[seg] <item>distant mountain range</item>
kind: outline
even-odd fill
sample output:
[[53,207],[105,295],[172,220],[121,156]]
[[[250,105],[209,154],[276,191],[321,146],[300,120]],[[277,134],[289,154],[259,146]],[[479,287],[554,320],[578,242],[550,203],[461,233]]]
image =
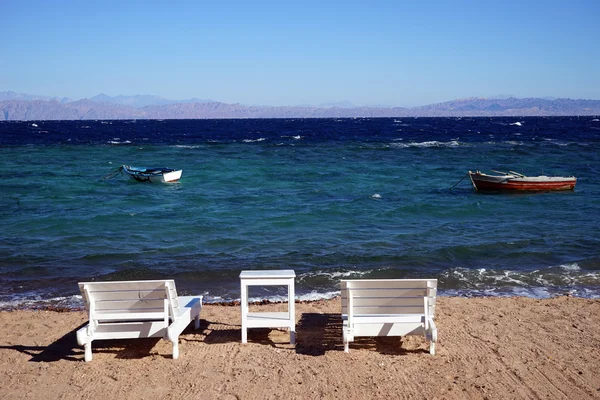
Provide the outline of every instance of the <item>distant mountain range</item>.
[[111,97],[103,93],[89,99],[96,102],[101,102],[129,106],[137,108],[148,106],[175,104],[196,103],[209,103],[213,100],[204,100],[196,98],[185,100],[168,100],[159,96],[149,95],[121,96],[123,95]]
[[64,98],[30,95],[8,91],[0,93],[0,120],[79,120],[102,119],[180,119],[255,118],[337,118],[360,117],[449,117],[472,116],[537,116],[600,115],[600,100],[497,97],[493,98],[469,98],[416,107],[353,107],[344,102],[334,106],[252,106],[237,104],[231,104],[193,98],[188,100],[168,100],[161,97],[148,95],[124,96],[113,97],[101,94],[90,99],[74,100]]

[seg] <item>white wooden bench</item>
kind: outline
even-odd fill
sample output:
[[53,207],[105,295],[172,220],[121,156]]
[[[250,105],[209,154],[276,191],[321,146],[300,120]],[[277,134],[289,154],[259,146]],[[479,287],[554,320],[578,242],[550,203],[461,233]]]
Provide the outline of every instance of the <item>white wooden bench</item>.
[[79,286],[86,308],[89,313],[89,323],[76,332],[78,344],[84,346],[85,352],[84,358],[86,362],[92,359],[92,340],[147,338],[162,338],[170,340],[173,345],[173,358],[177,359],[179,355],[178,338],[181,332],[188,326],[191,321],[195,319],[195,328],[199,329],[199,317],[202,306],[202,296],[177,296],[174,280],[147,280],[137,281],[81,282]]
[[430,344],[430,354],[435,354],[435,344],[437,340],[437,331],[434,320],[437,286],[437,279],[383,279],[379,280],[341,280],[341,289],[344,351],[349,352],[349,343],[353,341],[355,337],[370,336],[390,336],[423,335]]

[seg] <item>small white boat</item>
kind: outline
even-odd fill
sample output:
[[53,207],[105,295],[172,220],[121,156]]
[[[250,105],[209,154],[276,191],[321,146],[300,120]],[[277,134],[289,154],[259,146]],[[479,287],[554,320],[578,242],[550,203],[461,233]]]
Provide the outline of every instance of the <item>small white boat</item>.
[[153,168],[137,167],[125,165],[122,165],[121,169],[122,173],[139,182],[165,183],[176,182],[181,178],[182,170],[177,170],[170,168],[163,167]]

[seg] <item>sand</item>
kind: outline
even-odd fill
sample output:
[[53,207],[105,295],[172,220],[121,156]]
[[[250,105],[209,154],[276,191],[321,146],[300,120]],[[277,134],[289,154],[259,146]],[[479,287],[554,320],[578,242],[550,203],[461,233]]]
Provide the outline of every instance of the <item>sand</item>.
[[[541,300],[526,298],[458,298],[440,297],[436,314],[439,337],[435,356],[430,355],[422,337],[390,338],[361,338],[351,345],[350,353],[343,353],[339,299],[297,304],[297,345],[291,346],[286,330],[250,329],[248,344],[240,344],[240,309],[234,306],[206,305],[202,311],[201,329],[195,332],[190,325],[180,338],[180,359],[171,359],[171,346],[168,341],[149,339],[102,341],[94,342],[93,361],[83,363],[83,349],[76,344],[75,330],[86,322],[85,312],[25,311],[0,312],[0,399],[32,398],[37,399],[136,399],[159,398],[188,399],[374,399],[378,398],[443,399],[537,399],[541,398],[566,399],[600,398],[600,301],[566,297]],[[262,305],[264,309],[280,308],[284,305]]]

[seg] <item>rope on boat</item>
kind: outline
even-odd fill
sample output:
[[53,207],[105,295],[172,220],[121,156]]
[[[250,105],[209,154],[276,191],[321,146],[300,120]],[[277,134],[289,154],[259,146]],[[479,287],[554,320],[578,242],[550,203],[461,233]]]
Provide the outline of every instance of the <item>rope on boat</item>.
[[450,190],[451,190],[460,183],[468,176],[470,175],[468,173],[460,179],[457,183],[450,188]]
[[107,175],[100,179],[100,181],[106,180],[112,178],[121,172],[123,168],[124,167],[120,166],[119,167],[111,172]]

